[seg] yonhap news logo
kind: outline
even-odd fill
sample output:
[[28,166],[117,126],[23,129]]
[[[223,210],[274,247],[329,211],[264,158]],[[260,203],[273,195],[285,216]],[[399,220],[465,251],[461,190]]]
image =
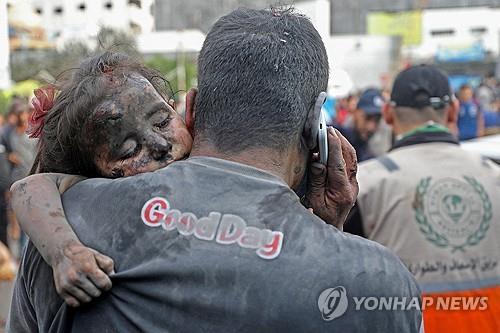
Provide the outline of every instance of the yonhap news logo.
[[349,298],[345,286],[336,286],[338,287],[328,288],[322,291],[318,298],[318,306],[321,316],[324,321],[332,321],[344,315],[349,307],[350,301],[353,306],[350,308],[355,311],[423,311],[430,308],[439,311],[483,311],[488,309],[488,297],[484,296],[472,296],[468,297],[460,296],[442,296],[434,297],[430,296],[416,297],[386,296],[375,297],[373,296],[354,296]]
[[348,302],[346,290],[343,286],[338,286],[333,288],[329,288],[323,291],[320,295],[318,299],[318,306],[322,316],[323,320],[327,321],[331,321],[343,315],[346,311],[348,306]]

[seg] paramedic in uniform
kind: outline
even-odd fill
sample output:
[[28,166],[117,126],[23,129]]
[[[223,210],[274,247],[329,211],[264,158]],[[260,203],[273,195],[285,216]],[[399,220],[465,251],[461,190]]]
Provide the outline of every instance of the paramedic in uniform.
[[[492,162],[480,156],[461,149],[456,138],[447,128],[455,128],[457,117],[457,108],[446,74],[432,66],[422,65],[407,69],[399,74],[394,83],[390,104],[384,110],[384,117],[387,123],[392,126],[396,140],[390,152],[383,157],[360,164],[358,176],[360,191],[356,205],[350,215],[343,230],[361,235],[388,247],[398,255],[417,279],[427,299],[424,298],[424,320],[426,332],[500,332],[500,203],[500,168]],[[470,301],[475,310],[464,310],[467,306],[461,303],[457,306],[463,310],[446,311],[446,304],[437,304],[438,296],[474,297]]]

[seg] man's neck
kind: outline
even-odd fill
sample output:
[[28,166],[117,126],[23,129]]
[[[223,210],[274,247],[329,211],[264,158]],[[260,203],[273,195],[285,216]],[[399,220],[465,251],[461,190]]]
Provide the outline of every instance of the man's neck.
[[393,127],[393,133],[396,137],[403,136],[416,130],[423,127],[433,124],[444,127],[446,125],[440,122],[426,121],[428,122],[423,122],[410,125],[406,125],[395,123]]
[[254,167],[275,175],[287,183],[292,188],[298,186],[305,171],[305,165],[302,165],[298,153],[292,154],[284,152],[279,152],[273,149],[255,148],[251,148],[244,151],[232,154],[221,152],[209,144],[195,144],[191,152],[190,156],[200,156],[218,158]]

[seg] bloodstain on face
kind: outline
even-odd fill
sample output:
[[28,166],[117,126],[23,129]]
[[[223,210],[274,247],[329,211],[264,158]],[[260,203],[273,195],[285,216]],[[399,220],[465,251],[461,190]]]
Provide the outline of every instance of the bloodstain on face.
[[88,147],[96,147],[95,163],[99,172],[102,176],[114,178],[127,176],[156,170],[166,166],[172,162],[184,158],[189,154],[192,144],[192,138],[182,118],[165,100],[155,89],[148,80],[139,74],[129,73],[123,76],[118,84],[116,76],[113,80],[110,92],[106,97],[96,108],[91,118],[86,125],[86,133],[91,133],[87,139]]

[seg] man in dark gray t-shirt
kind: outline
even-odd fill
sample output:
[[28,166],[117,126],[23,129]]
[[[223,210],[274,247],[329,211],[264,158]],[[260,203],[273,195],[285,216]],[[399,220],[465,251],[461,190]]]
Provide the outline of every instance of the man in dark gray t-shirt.
[[[325,50],[318,33],[307,19],[288,10],[260,11],[239,9],[217,21],[208,35],[199,57],[199,92],[190,90],[186,104],[186,124],[194,134],[194,147],[190,158],[155,172],[117,180],[92,179],[79,183],[64,194],[63,201],[68,220],[83,243],[114,258],[116,273],[112,275],[113,288],[95,301],[78,309],[71,309],[57,300],[49,268],[31,246],[27,249],[13,299],[10,323],[10,331],[104,332],[419,332],[422,319],[418,286],[401,262],[384,247],[355,236],[350,236],[323,221],[303,206],[293,190],[298,188],[309,164],[313,178],[307,197],[317,215],[333,224],[341,224],[356,197],[355,154],[342,136],[331,128],[328,132],[329,154],[327,167],[310,162],[310,152],[317,144],[318,96],[328,83],[328,63]],[[397,300],[399,306],[388,309],[373,308],[373,303],[363,302],[367,296],[372,300]]]
[[[28,249],[31,265],[22,275],[34,286],[27,285],[35,309],[44,309],[42,314],[60,312],[54,323],[41,323],[39,331],[47,331],[49,326],[63,327],[62,332],[177,332],[417,332],[421,319],[419,311],[375,311],[357,310],[352,297],[383,296],[418,297],[419,291],[414,281],[398,259],[378,244],[345,234],[317,218],[301,205],[295,193],[279,178],[256,168],[216,158],[194,157],[156,172],[119,180],[88,180],[77,185],[64,194],[64,206],[73,227],[83,242],[102,252],[111,254],[115,262],[116,273],[113,277],[113,288],[98,300],[73,312],[59,301],[56,310],[48,299],[57,299],[54,288],[42,287],[38,280],[45,276],[45,283],[52,281],[50,269],[38,255]],[[343,286],[349,299],[345,314],[330,321],[324,320],[317,301],[324,290]],[[35,331],[37,314],[30,307],[18,309],[32,320],[26,320],[26,331]]]

